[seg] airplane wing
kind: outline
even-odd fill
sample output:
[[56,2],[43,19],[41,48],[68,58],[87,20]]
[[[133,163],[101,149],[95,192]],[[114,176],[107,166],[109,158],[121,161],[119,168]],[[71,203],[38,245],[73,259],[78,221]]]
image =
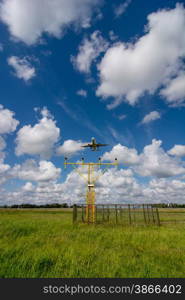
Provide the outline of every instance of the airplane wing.
[[87,145],[83,145],[80,147],[92,147],[92,145],[88,144]]
[[95,145],[98,147],[101,146],[107,146],[109,144],[101,144],[99,143]]

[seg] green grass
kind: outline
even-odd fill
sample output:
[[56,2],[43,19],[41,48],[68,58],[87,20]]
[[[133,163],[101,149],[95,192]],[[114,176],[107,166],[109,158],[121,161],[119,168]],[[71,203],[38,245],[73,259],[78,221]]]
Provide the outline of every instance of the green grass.
[[[93,277],[143,277],[147,278],[156,277],[178,277],[185,278],[185,223],[163,225],[160,227],[155,226],[151,227],[140,226],[136,227],[131,227],[95,225],[80,224],[75,226],[72,225],[72,215],[70,210],[31,210],[27,209],[23,210],[14,210],[0,209],[0,277],[12,278],[23,277],[29,278],[50,277],[82,277],[86,278]],[[184,219],[185,211],[173,211],[173,219]],[[167,221],[172,220],[168,213],[162,214],[162,219]]]

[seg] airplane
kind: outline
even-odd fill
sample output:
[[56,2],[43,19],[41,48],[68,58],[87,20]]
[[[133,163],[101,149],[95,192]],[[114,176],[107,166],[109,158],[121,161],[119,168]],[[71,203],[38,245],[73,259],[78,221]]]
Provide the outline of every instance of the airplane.
[[91,148],[92,151],[96,151],[100,148],[98,147],[106,146],[109,144],[103,144],[97,143],[95,138],[93,137],[92,136],[91,143],[89,143],[85,145],[81,146],[85,148],[87,147]]

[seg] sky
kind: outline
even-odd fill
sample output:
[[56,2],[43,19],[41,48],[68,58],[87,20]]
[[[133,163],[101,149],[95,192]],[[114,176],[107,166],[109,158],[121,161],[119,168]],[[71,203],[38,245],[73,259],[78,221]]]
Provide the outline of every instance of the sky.
[[[113,1],[103,0],[31,0],[0,0],[0,7],[0,120],[0,205],[9,205],[25,203],[41,204],[50,203],[79,203],[85,201],[86,186],[84,181],[74,169],[69,166],[64,169],[64,156],[72,162],[80,161],[82,157],[88,162],[96,162],[100,156],[103,162],[112,163],[116,157],[119,163],[119,167],[112,167],[103,172],[103,168],[94,171],[99,178],[96,187],[98,203],[185,203],[185,47],[185,1],[159,0],[144,1],[140,0],[117,0]],[[81,146],[90,141],[93,136],[98,142],[109,144],[95,152]],[[77,171],[87,173],[84,167]]]

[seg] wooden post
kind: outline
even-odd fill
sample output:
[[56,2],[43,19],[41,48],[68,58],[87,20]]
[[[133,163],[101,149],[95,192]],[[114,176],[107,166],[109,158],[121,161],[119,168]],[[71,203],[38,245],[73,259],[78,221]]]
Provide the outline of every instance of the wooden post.
[[148,219],[148,223],[150,223],[150,216],[149,211],[148,204],[146,204],[147,208]]
[[153,210],[153,206],[151,205],[152,216],[153,218],[153,222],[155,225],[155,218]]
[[77,205],[73,205],[73,223],[74,225],[77,221]]
[[82,222],[84,223],[85,222],[84,217],[84,208],[85,208],[83,204],[82,206]]
[[117,209],[117,205],[115,205],[116,218],[116,224],[118,224],[118,220]]
[[160,223],[160,221],[159,214],[157,206],[156,208],[157,222],[158,226],[162,225]]
[[143,203],[142,207],[143,205],[143,213],[145,224],[147,224],[145,212],[145,207]]
[[129,221],[130,226],[132,222],[131,217],[130,204],[128,204],[128,208],[129,220]]
[[110,214],[110,210],[108,206],[107,207],[107,220],[109,223]]
[[104,205],[102,205],[102,214],[103,224],[105,220],[105,216]]
[[134,224],[136,224],[136,214],[135,205],[133,203],[132,207],[133,221]]
[[123,216],[122,207],[121,204],[119,210],[120,208],[120,218],[122,225],[123,223]]

